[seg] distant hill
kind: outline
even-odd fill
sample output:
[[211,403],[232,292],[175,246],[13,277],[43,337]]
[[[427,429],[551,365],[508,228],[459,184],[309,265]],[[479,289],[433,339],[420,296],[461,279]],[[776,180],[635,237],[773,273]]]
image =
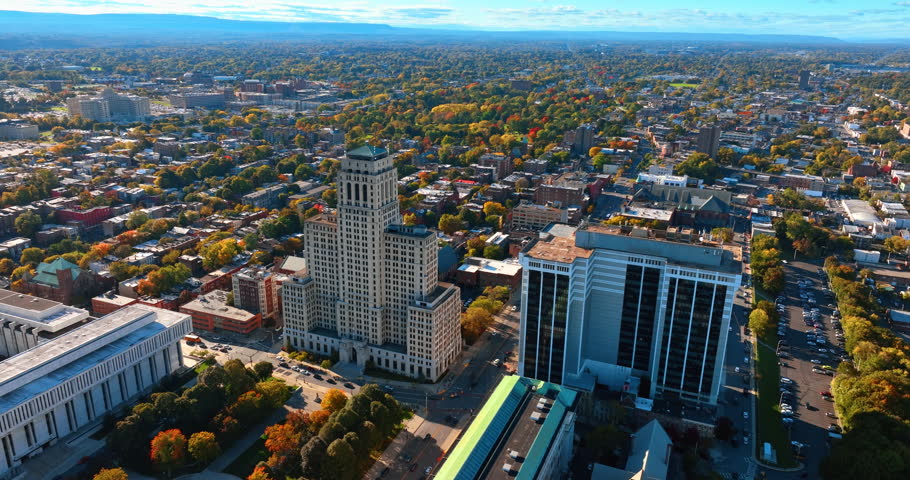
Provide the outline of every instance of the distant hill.
[[231,20],[200,16],[159,14],[111,14],[83,15],[10,11],[0,11],[0,49],[14,49],[47,47],[59,48],[107,45],[144,45],[234,41],[284,41],[317,37],[338,36],[382,39],[388,37],[469,41],[474,39],[523,40],[595,40],[637,42],[668,41],[693,42],[732,42],[810,44],[841,43],[840,39],[819,36],[641,32],[573,31],[489,31],[449,26],[445,29],[395,27],[383,24],[315,22],[278,22]]

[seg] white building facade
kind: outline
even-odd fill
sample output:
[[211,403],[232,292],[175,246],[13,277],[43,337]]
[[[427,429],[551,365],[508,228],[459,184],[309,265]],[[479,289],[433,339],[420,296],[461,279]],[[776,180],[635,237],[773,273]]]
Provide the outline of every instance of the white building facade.
[[348,153],[342,161],[337,184],[338,214],[322,214],[304,223],[304,241],[309,274],[305,277],[294,277],[283,285],[282,298],[286,332],[291,346],[325,355],[338,354],[340,361],[356,363],[363,367],[370,365],[414,378],[438,379],[460,353],[462,342],[460,332],[460,292],[457,287],[437,282],[438,248],[435,234],[422,226],[402,226],[397,197],[396,171],[386,151],[375,147],[363,147]]
[[159,381],[183,365],[178,343],[192,328],[190,315],[133,304],[0,363],[0,479],[15,476],[24,462],[40,454],[43,450],[88,425],[97,423],[108,412],[148,391]]
[[89,318],[88,311],[46,299],[7,290],[0,289],[0,356],[7,357],[15,355],[46,341],[58,334],[81,323]]

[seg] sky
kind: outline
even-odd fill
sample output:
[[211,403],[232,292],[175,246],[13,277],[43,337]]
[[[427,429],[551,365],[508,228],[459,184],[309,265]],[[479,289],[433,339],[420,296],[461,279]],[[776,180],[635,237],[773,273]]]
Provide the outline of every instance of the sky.
[[397,0],[374,0],[323,2],[308,0],[154,0],[147,1],[118,0],[0,0],[0,10],[86,14],[105,13],[171,13],[208,16],[239,20],[356,22],[389,24],[394,26],[447,28],[460,27],[490,30],[586,30],[819,35],[845,39],[910,38],[910,0],[763,0],[697,0],[691,3],[678,0],[575,0],[447,0],[432,2]]

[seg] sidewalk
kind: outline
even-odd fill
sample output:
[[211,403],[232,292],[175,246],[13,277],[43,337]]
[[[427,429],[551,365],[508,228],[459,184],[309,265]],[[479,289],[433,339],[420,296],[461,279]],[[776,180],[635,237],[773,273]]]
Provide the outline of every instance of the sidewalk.
[[206,470],[196,475],[202,475],[204,476],[199,478],[207,478],[204,474],[211,472],[216,473],[222,472],[226,468],[238,457],[260,438],[266,427],[283,421],[288,413],[292,409],[285,405],[274,411],[271,415],[261,422],[249,428],[246,434],[235,442],[230,448],[225,451],[206,468]]
[[386,448],[379,458],[365,474],[363,479],[372,479],[377,478],[385,467],[394,463],[397,461],[397,457],[406,445],[409,440],[415,436],[415,433],[424,423],[426,419],[417,412],[406,422],[405,426]]

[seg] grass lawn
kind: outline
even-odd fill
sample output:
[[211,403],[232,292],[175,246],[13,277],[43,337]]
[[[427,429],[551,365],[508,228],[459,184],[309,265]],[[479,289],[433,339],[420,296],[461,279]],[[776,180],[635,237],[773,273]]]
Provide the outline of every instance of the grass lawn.
[[197,375],[201,373],[207,369],[210,368],[213,362],[203,361],[194,368],[195,371]]
[[698,84],[686,83],[671,83],[669,84],[671,87],[678,88],[696,88],[700,85]]
[[[778,358],[774,350],[761,344],[756,344],[756,362],[755,360],[757,394],[756,411],[757,440],[754,446],[760,459],[764,443],[769,442],[776,452],[779,467],[789,468],[797,465],[790,447],[787,432],[782,423],[778,403],[780,397],[779,386],[780,371],[778,363]],[[776,335],[772,335],[772,339],[766,339],[766,343],[776,344]]]
[[266,461],[270,455],[264,444],[267,436],[263,435],[231,463],[223,472],[232,474],[242,478],[246,478],[260,461]]

